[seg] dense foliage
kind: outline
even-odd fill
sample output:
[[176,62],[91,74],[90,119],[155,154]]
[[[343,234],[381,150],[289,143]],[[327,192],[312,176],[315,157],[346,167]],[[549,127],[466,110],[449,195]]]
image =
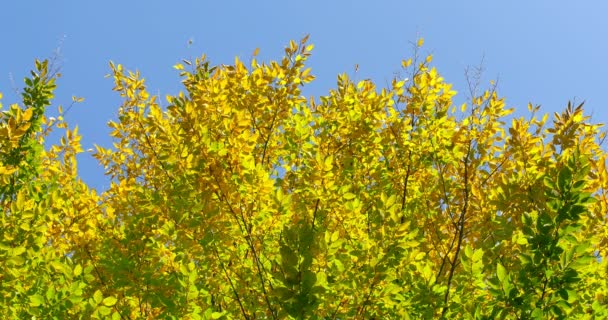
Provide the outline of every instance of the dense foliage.
[[[403,60],[403,71],[409,78],[395,78],[388,88],[378,88],[370,81],[353,82],[347,75],[338,75],[337,88],[316,99],[302,97],[301,88],[314,79],[305,63],[313,46],[291,41],[282,60],[261,65],[254,56],[247,66],[237,58],[233,65],[212,66],[204,57],[175,66],[183,76],[184,93],[167,97],[168,106],[162,107],[157,97],[149,94],[139,73],[126,72],[120,64],[110,64],[116,91],[124,98],[116,121],[111,121],[113,148],[98,147],[94,154],[111,179],[111,187],[99,194],[78,177],[76,155],[82,151],[78,129],[67,126],[62,108],[56,117],[47,116],[57,79],[46,62],[37,62],[35,71],[26,79],[22,104],[13,104],[0,115],[0,319],[110,318],[115,319],[455,319],[608,319],[608,264],[607,189],[606,153],[600,146],[605,134],[584,114],[582,106],[569,105],[561,114],[539,116],[539,108],[529,105],[529,116],[516,118],[493,89],[477,94],[474,89],[469,103],[457,107],[452,99],[456,93],[430,65],[432,58]],[[44,143],[52,129],[64,135],[55,146]]]

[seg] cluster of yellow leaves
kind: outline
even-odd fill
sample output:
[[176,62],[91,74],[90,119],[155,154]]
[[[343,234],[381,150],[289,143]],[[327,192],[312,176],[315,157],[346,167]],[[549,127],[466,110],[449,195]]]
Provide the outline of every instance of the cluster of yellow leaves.
[[[484,92],[458,108],[452,100],[456,92],[430,64],[432,58],[403,60],[402,65],[409,78],[393,80],[389,88],[378,89],[371,81],[354,82],[345,74],[338,76],[336,89],[317,99],[302,97],[301,88],[315,78],[305,64],[313,47],[304,40],[289,43],[280,62],[257,63],[257,50],[248,66],[237,58],[233,65],[210,66],[205,56],[175,66],[183,78],[185,92],[167,98],[167,108],[146,90],[145,82],[138,72],[126,72],[121,64],[110,64],[116,90],[124,100],[116,120],[108,123],[114,143],[112,148],[98,147],[94,155],[112,180],[110,187],[99,196],[78,179],[75,155],[82,151],[78,129],[70,130],[61,117],[41,120],[44,125],[34,140],[40,145],[53,125],[66,131],[60,143],[40,153],[31,178],[35,183],[3,198],[3,228],[1,257],[11,281],[1,287],[2,301],[13,310],[0,315],[19,317],[31,306],[34,315],[77,314],[125,319],[174,317],[187,319],[230,318],[262,319],[305,318],[336,319],[466,317],[496,316],[495,305],[507,311],[509,305],[492,298],[488,285],[495,277],[507,284],[506,269],[526,272],[517,255],[530,251],[526,219],[546,211],[551,188],[545,181],[577,157],[588,159],[590,166],[584,187],[597,201],[588,204],[573,238],[590,244],[569,259],[595,254],[607,257],[608,229],[606,225],[608,178],[601,126],[590,123],[581,106],[570,106],[547,126],[548,116],[537,117],[538,107],[530,106],[530,118],[516,118],[494,90]],[[592,305],[606,305],[605,297],[591,293],[608,291],[605,259],[580,268],[579,298],[569,298],[568,314],[581,317]],[[1,149],[20,148],[34,111],[13,106],[6,121],[0,122]],[[16,164],[1,162],[2,185],[15,182]],[[20,284],[23,297],[10,295],[9,285]],[[43,274],[29,261],[52,265]]]
[[[403,67],[415,65],[411,81],[395,79],[390,89],[378,90],[371,81],[352,82],[347,75],[339,75],[337,88],[318,100],[302,98],[299,87],[313,79],[303,64],[311,48],[291,41],[281,62],[260,65],[254,58],[248,68],[238,58],[232,66],[209,67],[205,57],[185,63],[192,71],[179,63],[187,93],[169,98],[166,112],[146,91],[138,74],[124,74],[121,66],[113,66],[116,89],[126,98],[118,123],[109,123],[117,140],[116,151],[100,149],[97,155],[117,181],[107,193],[109,204],[117,213],[112,229],[129,227],[142,244],[125,243],[120,260],[142,250],[154,260],[141,260],[142,281],[162,269],[163,280],[151,289],[175,300],[181,290],[192,290],[192,283],[180,282],[184,289],[170,285],[175,273],[188,274],[186,266],[193,262],[210,277],[197,278],[197,288],[206,288],[200,309],[231,310],[245,317],[282,317],[310,311],[321,317],[341,316],[352,317],[387,316],[388,305],[404,311],[423,300],[437,316],[456,289],[453,280],[467,287],[466,274],[458,278],[461,251],[465,247],[487,251],[486,263],[518,251],[522,213],[538,209],[542,202],[542,177],[558,166],[556,150],[584,150],[598,166],[605,161],[597,156],[603,154],[597,142],[598,126],[570,127],[576,124],[560,120],[582,112],[568,109],[563,116],[557,115],[554,128],[543,128],[547,118],[513,119],[508,132],[505,123],[511,111],[493,89],[471,99],[471,104],[456,111],[451,98],[456,94],[430,64],[430,57],[422,63],[404,60]],[[423,279],[428,292],[421,297],[408,297],[413,279]],[[564,145],[565,133],[581,141]],[[582,238],[592,233],[605,239],[605,232],[589,231]],[[475,308],[474,299],[465,307]],[[164,307],[150,308],[161,313]],[[588,190],[604,190],[591,185]],[[605,206],[605,199],[594,206]]]
[[[104,212],[100,209],[100,198],[79,179],[75,155],[82,151],[78,129],[70,130],[63,120],[63,111],[60,106],[57,118],[45,118],[44,113],[52,98],[55,78],[49,72],[48,62],[36,61],[36,72],[32,72],[32,78],[27,78],[23,96],[24,106],[13,105],[0,116],[0,188],[0,206],[2,210],[0,232],[0,316],[5,319],[78,317],[85,315],[95,318],[111,316],[116,297],[104,297],[98,278],[91,275],[95,263],[90,258],[89,244],[98,241],[99,231],[98,219],[103,219]],[[44,144],[53,127],[65,130],[65,135],[59,139],[60,143],[45,150]]]

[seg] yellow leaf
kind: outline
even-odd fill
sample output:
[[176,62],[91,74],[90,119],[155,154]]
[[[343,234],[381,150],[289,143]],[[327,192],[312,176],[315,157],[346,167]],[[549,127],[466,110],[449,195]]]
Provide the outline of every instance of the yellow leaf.
[[33,110],[32,108],[28,108],[23,114],[22,116],[22,120],[25,121],[29,121],[31,118],[33,114]]
[[98,309],[98,312],[102,315],[106,316],[110,314],[112,310],[109,308],[104,306],[100,306]]
[[339,238],[339,230],[335,230],[331,235],[330,241],[333,242],[337,241]]
[[355,194],[351,193],[347,193],[343,196],[346,200],[350,200],[355,198],[356,197]]
[[394,203],[395,205],[396,199],[396,195],[394,194],[392,195],[387,199],[385,203],[385,207],[390,208]]
[[332,164],[333,160],[333,156],[329,155],[331,156],[327,156],[324,161],[324,169],[325,171],[329,171],[332,170],[333,166]]
[[96,304],[100,304],[103,300],[103,295],[101,291],[99,290],[98,290],[94,292],[93,298]]
[[116,298],[112,296],[108,297],[107,296],[104,300],[103,298],[103,303],[104,305],[109,307],[115,305],[117,301],[117,298]]
[[418,39],[417,43],[417,47],[422,47],[424,43],[424,37],[423,39],[422,37]]
[[82,266],[79,264],[78,264],[74,267],[73,274],[73,275],[77,277],[78,276],[82,273]]
[[25,231],[30,231],[31,227],[30,228],[30,223],[26,222],[22,222],[24,223],[21,223],[19,227],[21,227],[19,228]]
[[260,49],[258,48],[256,48],[253,53],[252,55],[255,57],[259,54]]

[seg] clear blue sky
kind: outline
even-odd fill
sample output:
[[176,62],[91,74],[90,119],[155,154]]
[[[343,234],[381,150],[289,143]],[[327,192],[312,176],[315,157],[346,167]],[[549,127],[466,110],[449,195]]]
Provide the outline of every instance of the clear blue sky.
[[[22,88],[23,78],[33,66],[34,59],[51,57],[59,45],[61,50],[62,73],[54,105],[70,105],[72,95],[84,97],[86,101],[71,110],[67,119],[71,125],[79,125],[85,150],[96,144],[111,146],[106,121],[114,119],[121,100],[112,90],[112,80],[104,77],[109,71],[109,60],[142,71],[152,93],[175,94],[181,89],[177,72],[171,67],[182,59],[207,54],[212,63],[232,63],[236,55],[246,59],[259,46],[262,60],[279,59],[287,42],[310,33],[315,49],[309,63],[317,77],[306,93],[312,95],[322,95],[335,85],[337,73],[347,72],[352,75],[355,64],[359,65],[358,79],[371,78],[379,84],[386,83],[400,68],[400,61],[412,54],[411,45],[420,35],[426,39],[423,53],[432,53],[439,71],[459,92],[459,101],[466,100],[465,67],[479,65],[483,56],[485,81],[498,78],[499,94],[506,97],[508,106],[524,111],[528,102],[541,104],[545,112],[561,111],[569,100],[586,101],[587,112],[593,112],[595,122],[607,122],[608,64],[608,1],[417,1],[187,1],[34,1],[23,0],[5,2],[0,10],[2,54],[0,69],[0,89],[4,94],[3,105],[20,101],[14,90]],[[95,188],[108,187],[103,171],[89,154],[79,156],[80,173],[85,181]]]

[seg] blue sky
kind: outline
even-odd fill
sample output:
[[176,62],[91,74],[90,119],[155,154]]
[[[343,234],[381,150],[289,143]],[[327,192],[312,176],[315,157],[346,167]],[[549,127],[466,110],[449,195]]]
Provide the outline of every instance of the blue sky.
[[[171,1],[32,1],[7,1],[0,12],[2,51],[0,70],[0,91],[4,93],[3,105],[20,101],[15,91],[21,88],[35,58],[48,58],[59,46],[62,75],[53,105],[70,105],[72,95],[84,97],[85,102],[74,107],[66,118],[70,124],[79,126],[85,150],[95,145],[111,146],[106,122],[114,118],[121,102],[117,94],[111,91],[112,80],[104,77],[109,71],[109,60],[142,72],[152,93],[175,94],[181,89],[178,74],[171,66],[184,58],[197,57],[205,52],[213,64],[232,63],[236,55],[247,59],[256,47],[260,47],[260,59],[279,59],[288,40],[298,40],[308,33],[316,47],[308,64],[317,78],[306,90],[307,95],[322,95],[335,86],[337,74],[345,72],[353,76],[355,64],[359,64],[358,79],[371,78],[380,85],[390,80],[399,69],[401,59],[411,57],[413,44],[420,35],[425,38],[424,54],[432,52],[437,69],[459,92],[458,101],[465,102],[467,89],[464,71],[468,66],[478,66],[483,59],[485,83],[497,79],[499,94],[506,97],[508,105],[524,112],[528,102],[541,105],[544,112],[561,111],[569,100],[586,101],[586,111],[592,112],[596,122],[607,122],[608,118],[604,94],[608,93],[608,18],[608,1],[385,1]],[[86,182],[98,189],[109,186],[102,170],[88,153],[79,157],[80,174]]]

